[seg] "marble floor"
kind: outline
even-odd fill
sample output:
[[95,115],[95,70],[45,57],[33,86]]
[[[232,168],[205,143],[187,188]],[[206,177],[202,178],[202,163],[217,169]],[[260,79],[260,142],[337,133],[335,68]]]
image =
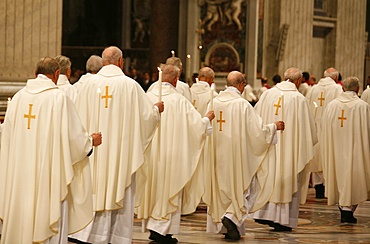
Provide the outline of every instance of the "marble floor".
[[[298,227],[291,232],[275,232],[268,226],[258,224],[251,220],[246,220],[246,235],[241,237],[238,243],[276,243],[280,242],[287,243],[370,243],[370,200],[359,205],[354,215],[358,220],[358,224],[340,224],[340,213],[337,206],[326,206],[326,199],[315,199],[314,193],[314,189],[309,189],[309,194],[306,204],[300,206]],[[224,239],[222,234],[210,234],[205,232],[206,228],[206,215],[205,206],[200,206],[198,211],[190,215],[182,217],[180,234],[175,236],[179,241],[179,243],[220,243],[231,242]],[[142,233],[141,220],[135,219],[133,239],[133,243],[139,244],[142,243],[150,243],[148,232]]]

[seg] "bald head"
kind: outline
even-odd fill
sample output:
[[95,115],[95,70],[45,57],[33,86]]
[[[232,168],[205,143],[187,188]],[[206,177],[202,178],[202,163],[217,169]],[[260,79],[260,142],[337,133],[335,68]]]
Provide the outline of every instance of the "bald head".
[[214,77],[215,76],[214,72],[211,68],[207,67],[204,67],[199,70],[199,74],[198,77],[200,81],[204,81],[207,82],[210,86],[213,83]]
[[242,83],[244,84],[245,82],[245,78],[243,74],[241,72],[237,71],[233,71],[229,73],[226,80],[227,82],[227,86],[230,86],[237,87]]
[[324,72],[324,77],[329,77],[335,81],[337,82],[338,81],[339,73],[335,68],[331,67],[327,69]]
[[118,47],[114,46],[106,47],[102,54],[102,62],[103,66],[111,64],[115,65],[121,68],[123,67],[123,56],[122,52]]
[[350,77],[346,78],[343,82],[343,90],[346,91],[352,91],[357,93],[359,90],[359,79],[356,77]]

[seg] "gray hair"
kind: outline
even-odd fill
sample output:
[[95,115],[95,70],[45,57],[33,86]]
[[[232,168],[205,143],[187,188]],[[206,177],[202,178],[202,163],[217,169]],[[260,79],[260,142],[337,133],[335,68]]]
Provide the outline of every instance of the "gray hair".
[[284,79],[286,80],[290,79],[289,80],[292,82],[297,80],[301,78],[302,78],[302,71],[299,69],[295,67],[290,67],[292,68],[288,68],[285,72],[284,75]]
[[227,86],[231,86],[235,87],[242,83],[246,83],[246,81],[245,77],[241,72],[237,71],[231,71],[228,75],[226,79],[227,83]]
[[89,59],[87,60],[86,65],[86,72],[93,73],[97,73],[102,67],[102,58],[100,56],[96,55],[91,55]]
[[64,74],[64,76],[67,72],[67,70],[71,68],[71,62],[69,58],[65,56],[61,55],[59,55],[55,57],[55,60],[59,63],[60,67],[60,74]]
[[175,66],[179,68],[180,70],[182,67],[182,63],[180,58],[176,57],[171,57],[166,60],[166,64],[174,65]]
[[327,69],[324,72],[324,77],[329,77],[334,80],[337,80],[339,76],[339,73],[335,68],[331,67]]
[[120,58],[124,57],[122,52],[118,47],[114,46],[110,46],[110,47],[105,48],[102,54],[102,63],[105,65],[110,64],[114,64],[118,62]]
[[176,78],[178,77],[178,74],[180,70],[177,66],[169,64],[162,64],[160,67],[162,71],[162,78],[163,82],[171,82]]
[[359,88],[359,79],[356,77],[350,77],[346,78],[343,82],[343,87],[344,91],[352,91],[357,92]]
[[214,78],[215,74],[213,70],[210,68],[208,67],[204,67],[199,70],[199,74],[198,77],[201,78],[206,78],[206,79],[210,78]]

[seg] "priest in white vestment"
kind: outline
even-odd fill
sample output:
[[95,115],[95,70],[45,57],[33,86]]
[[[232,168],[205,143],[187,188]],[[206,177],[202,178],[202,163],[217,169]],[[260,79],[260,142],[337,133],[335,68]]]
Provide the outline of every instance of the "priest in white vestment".
[[[207,107],[210,102],[211,96],[215,97],[218,95],[212,87],[214,78],[214,72],[211,68],[207,67],[203,67],[199,72],[198,78],[198,82],[193,84],[190,89],[192,94],[192,101],[194,108],[202,115],[200,116],[205,116],[207,112]],[[210,173],[204,169],[204,152],[202,152],[198,166],[198,168],[190,181],[186,184],[185,189],[187,191],[197,193],[197,195],[193,195],[190,199],[194,202],[193,207],[199,204],[204,193],[205,186],[204,183],[204,178]],[[182,214],[186,214],[193,213],[194,209],[187,210],[183,208],[182,210]],[[190,188],[198,188],[195,190]]]
[[81,89],[83,88],[81,88],[84,83],[87,82],[91,75],[98,73],[99,71],[102,67],[102,59],[100,56],[96,55],[91,55],[87,61],[86,64],[86,74],[82,75],[78,81],[73,84],[74,87],[76,87],[78,93]]
[[[226,239],[238,240],[245,232],[244,222],[247,217],[248,207],[245,200],[254,176],[274,138],[276,130],[282,130],[285,124],[281,121],[264,126],[260,117],[248,101],[241,97],[246,82],[243,74],[237,71],[233,71],[228,74],[227,79],[227,87],[225,91],[221,91],[219,95],[213,100],[214,111],[216,116],[212,137],[206,140],[213,140],[210,148],[207,143],[206,155],[209,161],[205,170],[209,174],[205,179],[206,190],[204,198],[204,202],[209,206],[207,217],[207,232],[224,233]],[[249,204],[254,204],[252,199]]]
[[[211,87],[213,83],[214,77],[214,72],[211,68],[207,67],[204,67],[199,70],[198,81],[197,83],[194,83],[190,89],[192,97],[191,101],[192,101],[193,105],[199,113],[203,116],[205,115],[207,111],[207,107],[211,98]],[[219,94],[213,90],[212,95],[213,93],[213,97],[215,97]]]
[[[329,68],[324,71],[324,78],[320,79],[317,85],[313,86],[310,90],[306,96],[308,100],[316,124],[318,139],[321,134],[321,119],[325,109],[328,104],[338,96],[342,93],[342,87],[335,82],[338,78],[339,72],[334,68]],[[324,178],[322,172],[322,162],[320,154],[320,141],[314,147],[315,156],[311,161],[309,166],[309,171],[313,173],[311,174],[312,180],[312,185],[314,186],[316,193],[316,198],[324,198],[324,193],[325,189],[324,185]]]
[[370,104],[370,87],[368,87],[361,95],[361,99],[363,100],[369,104]]
[[73,103],[56,85],[59,74],[59,63],[52,58],[43,58],[37,64],[35,72],[37,78],[28,80],[25,87],[15,94],[8,107],[5,118],[2,136],[0,166],[0,217],[3,221],[1,243],[68,243],[67,235],[82,229],[92,220],[93,216],[90,168],[87,155],[91,154],[92,147],[101,144],[101,135],[93,133],[91,138],[83,127]]
[[102,54],[103,67],[84,84],[78,95],[76,105],[82,121],[88,131],[101,131],[104,136],[104,143],[91,157],[94,205],[95,216],[93,222],[82,231],[70,237],[85,242],[98,243],[131,243],[134,213],[134,197],[136,181],[135,176],[136,172],[144,164],[144,153],[150,143],[164,107],[163,102],[158,102],[154,105],[148,98],[138,83],[124,74],[122,70],[123,64],[122,50],[113,46],[105,49]]
[[302,75],[302,81],[299,87],[298,86],[298,91],[304,96],[306,96],[310,89],[311,88],[309,82],[309,78],[310,76],[308,72],[303,72]]
[[[178,92],[185,97],[188,101],[193,102],[191,92],[188,84],[187,83],[180,80],[178,80],[175,87]],[[171,57],[166,60],[166,64],[174,65],[180,69],[178,76],[179,79],[183,70],[181,59],[177,57]],[[146,91],[149,92],[157,86],[157,82],[155,82],[149,87],[150,88]]]
[[61,55],[59,55],[55,57],[55,60],[59,62],[60,68],[60,74],[57,83],[58,88],[66,93],[67,96],[75,103],[77,95],[77,88],[71,85],[69,80],[71,75],[71,62],[69,58],[65,56]]
[[269,150],[267,155],[257,172],[257,178],[258,184],[262,187],[261,194],[257,197],[255,202],[251,211],[260,210],[252,214],[253,218],[259,223],[268,224],[273,227],[277,231],[289,231],[297,226],[300,191],[300,186],[303,190],[308,188],[309,173],[307,171],[306,166],[314,155],[313,147],[317,142],[317,138],[314,120],[306,99],[297,89],[302,78],[302,71],[296,68],[289,68],[284,75],[285,81],[279,83],[274,87],[263,93],[261,98],[255,108],[265,123],[270,123],[279,119],[284,121],[285,125],[284,131],[278,134],[278,142]]
[[163,78],[162,87],[158,86],[147,94],[152,102],[159,101],[159,93],[166,106],[166,110],[162,115],[159,129],[156,132],[148,155],[146,164],[147,168],[138,173],[137,177],[143,177],[147,179],[145,186],[138,185],[137,193],[143,193],[142,198],[137,200],[137,218],[149,220],[146,227],[151,233],[149,239],[156,241],[158,243],[172,243],[177,242],[176,238],[172,238],[172,234],[178,234],[180,230],[180,218],[181,212],[193,212],[195,211],[200,199],[194,200],[195,196],[202,196],[197,192],[199,188],[190,188],[195,191],[188,191],[188,188],[183,188],[192,178],[198,168],[199,160],[205,141],[206,135],[212,133],[212,129],[210,122],[214,117],[213,111],[208,112],[203,118],[190,102],[185,98],[175,89],[179,71],[178,67],[166,64],[162,66]]
[[329,103],[323,115],[322,122],[321,144],[320,148],[324,164],[323,171],[326,182],[325,193],[328,205],[338,204],[341,215],[341,223],[357,223],[357,219],[353,215],[358,204],[370,199],[370,155],[369,151],[370,145],[370,105],[360,99],[357,95],[359,88],[359,79],[356,77],[347,77],[343,83],[343,88],[345,92],[339,95],[336,99]]

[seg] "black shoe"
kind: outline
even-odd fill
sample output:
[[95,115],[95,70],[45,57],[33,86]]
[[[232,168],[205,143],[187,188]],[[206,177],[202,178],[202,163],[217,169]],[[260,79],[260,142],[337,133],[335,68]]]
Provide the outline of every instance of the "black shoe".
[[149,239],[155,241],[156,243],[165,244],[176,243],[179,241],[175,238],[173,238],[171,234],[167,234],[166,236],[160,234],[152,230],[150,230],[150,234]]
[[290,227],[284,226],[278,223],[274,223],[274,231],[279,231],[277,232],[286,231],[292,231],[292,228]]
[[269,220],[259,219],[254,219],[255,221],[256,222],[260,224],[269,225],[270,227],[274,227],[274,222]]
[[353,224],[357,223],[357,217],[356,219],[353,215],[353,212],[352,211],[348,211],[342,210],[339,207],[341,214],[341,223],[355,223]]
[[222,224],[224,225],[227,230],[227,234],[225,234],[225,239],[238,240],[240,239],[240,234],[235,224],[229,219],[225,217],[222,220]]
[[315,185],[314,188],[315,188],[316,196],[317,199],[321,199],[325,198],[325,186],[322,184],[318,184],[320,185]]

